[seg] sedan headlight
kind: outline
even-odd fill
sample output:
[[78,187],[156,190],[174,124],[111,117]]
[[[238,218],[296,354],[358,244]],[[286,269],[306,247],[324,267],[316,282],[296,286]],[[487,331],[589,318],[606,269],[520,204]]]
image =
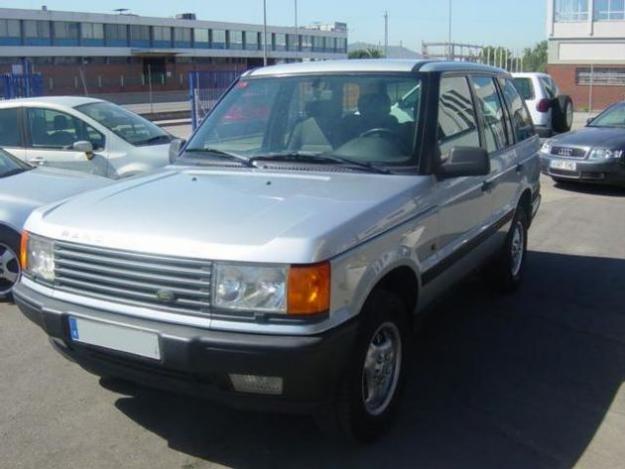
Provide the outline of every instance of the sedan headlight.
[[553,144],[549,141],[545,141],[547,142],[544,142],[540,150],[540,152],[544,153],[549,154],[551,153],[552,145]]
[[620,159],[623,154],[623,150],[614,150],[606,148],[593,148],[589,156],[589,160],[605,160]]
[[328,312],[330,304],[330,264],[326,262],[307,266],[276,266],[215,263],[214,274],[213,304],[217,308],[234,311],[264,312],[269,313],[295,315],[308,315]]
[[55,273],[54,245],[51,240],[25,232],[22,234],[21,253],[21,262],[24,273],[34,278],[39,278],[45,281],[50,282],[54,281]]

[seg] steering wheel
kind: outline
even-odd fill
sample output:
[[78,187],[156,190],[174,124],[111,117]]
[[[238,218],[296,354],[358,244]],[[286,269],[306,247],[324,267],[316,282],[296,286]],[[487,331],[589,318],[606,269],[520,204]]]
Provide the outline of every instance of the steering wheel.
[[367,137],[374,135],[380,135],[381,137],[397,139],[401,139],[400,135],[396,132],[390,129],[386,128],[374,128],[364,132],[359,135],[360,138]]

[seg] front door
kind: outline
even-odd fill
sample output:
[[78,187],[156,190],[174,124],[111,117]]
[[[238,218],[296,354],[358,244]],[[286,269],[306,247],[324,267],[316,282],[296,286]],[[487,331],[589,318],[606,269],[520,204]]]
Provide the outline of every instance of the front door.
[[[67,113],[55,109],[35,107],[29,107],[25,109],[27,138],[26,159],[30,164],[62,168],[105,176],[108,172],[108,160],[105,148],[105,140],[102,134],[80,119]],[[77,151],[72,147],[78,141],[91,141],[94,150],[93,154],[88,155],[83,151]]]

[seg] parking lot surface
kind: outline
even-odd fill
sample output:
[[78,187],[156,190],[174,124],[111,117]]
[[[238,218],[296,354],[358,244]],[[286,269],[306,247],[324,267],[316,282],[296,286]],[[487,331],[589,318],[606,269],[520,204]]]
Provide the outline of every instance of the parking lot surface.
[[557,187],[543,178],[543,205],[530,234],[529,263],[524,285],[516,295],[505,297],[494,295],[480,278],[472,278],[452,290],[434,309],[416,339],[412,369],[396,424],[385,438],[369,448],[346,447],[321,435],[310,418],[240,412],[197,400],[100,380],[53,353],[43,332],[23,317],[14,305],[0,305],[0,466],[13,468],[56,467],[96,468],[315,467],[476,467],[480,468],[623,467],[625,459],[625,270],[625,191],[597,188]]

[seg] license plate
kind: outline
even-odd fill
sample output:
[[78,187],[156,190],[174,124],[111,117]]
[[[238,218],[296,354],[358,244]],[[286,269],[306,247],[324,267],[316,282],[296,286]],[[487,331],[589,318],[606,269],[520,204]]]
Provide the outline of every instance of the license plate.
[[158,336],[156,333],[115,324],[88,319],[70,316],[69,321],[70,334],[72,341],[105,348],[157,360],[161,358]]
[[550,168],[555,169],[574,172],[577,170],[577,166],[576,162],[572,161],[555,160],[551,160],[550,164]]

